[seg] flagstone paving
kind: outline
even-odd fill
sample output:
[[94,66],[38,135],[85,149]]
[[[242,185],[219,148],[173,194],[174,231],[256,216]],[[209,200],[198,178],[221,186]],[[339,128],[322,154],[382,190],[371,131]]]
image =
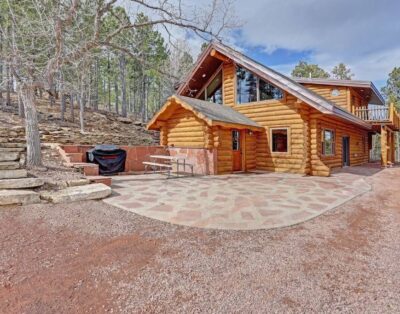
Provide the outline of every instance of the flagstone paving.
[[293,225],[313,218],[348,201],[353,198],[370,190],[370,186],[360,175],[344,172],[339,172],[328,178],[316,177],[304,177],[299,175],[274,173],[253,173],[216,176],[176,178],[167,180],[163,175],[155,174],[113,177],[113,195],[104,201],[109,204],[143,216],[175,224],[204,228],[236,230],[268,229]]

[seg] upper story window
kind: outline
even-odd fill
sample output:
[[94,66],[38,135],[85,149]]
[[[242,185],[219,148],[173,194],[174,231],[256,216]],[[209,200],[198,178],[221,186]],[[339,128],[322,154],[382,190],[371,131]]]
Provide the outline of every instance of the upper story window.
[[223,104],[222,85],[222,71],[220,71],[211,81],[200,95],[198,99],[206,100],[215,103],[219,104]]
[[283,99],[283,91],[271,84],[262,80],[252,73],[242,67],[238,66],[236,71],[237,83],[237,102],[238,104],[255,102],[260,101],[275,99]]

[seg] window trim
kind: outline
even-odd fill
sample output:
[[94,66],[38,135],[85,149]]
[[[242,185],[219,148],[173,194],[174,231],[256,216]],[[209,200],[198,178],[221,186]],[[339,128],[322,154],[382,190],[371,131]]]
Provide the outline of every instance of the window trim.
[[[278,155],[291,155],[291,128],[288,126],[284,126],[280,127],[279,126],[275,127],[269,128],[270,151],[272,156],[273,155],[275,156]],[[275,130],[286,130],[287,132],[287,151],[285,152],[274,152],[273,149],[273,141],[272,132]]]
[[204,90],[205,95],[205,99],[200,99],[201,100],[206,100],[207,98],[207,94],[206,90],[207,88],[218,74],[221,72],[222,72],[222,91],[224,88],[224,82],[223,68],[223,64],[221,64],[204,85],[199,91],[196,95],[195,99],[199,99],[199,95],[200,96]]
[[[321,152],[322,156],[328,157],[332,157],[336,156],[336,130],[334,129],[326,128],[322,128],[321,145]],[[325,143],[325,131],[327,131],[332,132],[333,136],[332,147],[332,154],[326,154],[324,147]]]

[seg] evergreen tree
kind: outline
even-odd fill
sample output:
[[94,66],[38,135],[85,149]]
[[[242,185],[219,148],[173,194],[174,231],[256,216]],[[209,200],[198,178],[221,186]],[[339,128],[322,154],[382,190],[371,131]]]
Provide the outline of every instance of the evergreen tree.
[[292,77],[299,78],[328,78],[330,77],[329,73],[324,70],[321,68],[316,64],[309,64],[305,61],[299,61],[299,64],[293,69],[292,74],[291,72]]
[[382,88],[382,92],[386,98],[389,103],[394,103],[397,108],[400,109],[400,67],[395,67],[390,74],[385,87]]
[[344,63],[340,63],[334,67],[331,73],[332,73],[333,78],[341,80],[351,80],[354,75],[355,74],[351,73],[351,69],[347,67]]

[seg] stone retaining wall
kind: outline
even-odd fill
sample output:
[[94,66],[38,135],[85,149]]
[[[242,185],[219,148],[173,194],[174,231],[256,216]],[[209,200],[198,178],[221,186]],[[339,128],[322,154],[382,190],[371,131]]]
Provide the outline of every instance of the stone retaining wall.
[[1,127],[0,130],[0,143],[25,143],[25,127],[15,126],[13,127]]

